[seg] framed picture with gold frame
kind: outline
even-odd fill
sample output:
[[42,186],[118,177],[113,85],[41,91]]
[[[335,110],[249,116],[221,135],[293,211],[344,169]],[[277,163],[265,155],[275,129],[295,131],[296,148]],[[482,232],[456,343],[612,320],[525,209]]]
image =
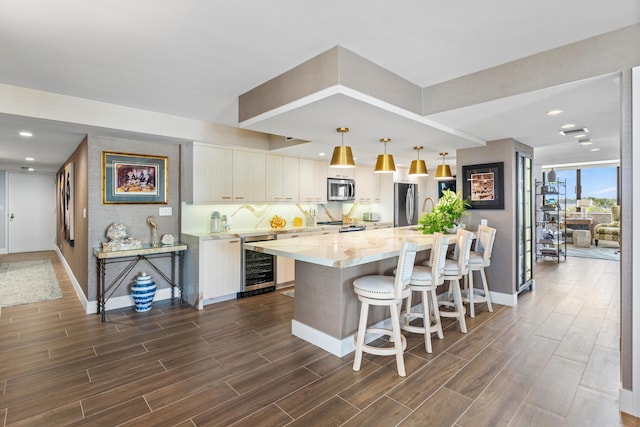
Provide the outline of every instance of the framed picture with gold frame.
[[112,152],[103,152],[102,170],[103,192],[103,204],[134,204],[145,203],[166,204],[168,199],[168,188],[167,184],[168,176],[168,158],[164,156],[158,156]]

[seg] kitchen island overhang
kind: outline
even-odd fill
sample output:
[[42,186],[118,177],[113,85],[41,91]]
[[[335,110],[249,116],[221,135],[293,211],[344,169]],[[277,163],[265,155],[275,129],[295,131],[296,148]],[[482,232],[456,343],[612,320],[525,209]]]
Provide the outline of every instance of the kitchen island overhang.
[[[353,336],[357,330],[358,316],[358,301],[352,286],[353,280],[366,275],[377,274],[391,275],[396,265],[404,240],[411,240],[418,243],[418,254],[416,262],[427,259],[433,240],[433,236],[423,234],[412,227],[372,230],[359,232],[305,237],[296,239],[279,240],[266,242],[246,243],[244,248],[295,259],[295,285],[294,316],[291,333],[339,357],[346,355],[354,350]],[[382,307],[375,307],[370,313],[369,320],[370,324],[385,323],[390,313]]]

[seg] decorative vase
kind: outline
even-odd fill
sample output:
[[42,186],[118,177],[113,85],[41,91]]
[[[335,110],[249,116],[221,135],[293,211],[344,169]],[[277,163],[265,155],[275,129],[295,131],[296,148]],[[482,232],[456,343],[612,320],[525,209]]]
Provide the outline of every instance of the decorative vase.
[[556,182],[556,173],[553,167],[548,173],[547,178],[548,178],[548,182]]
[[152,302],[156,292],[156,285],[152,278],[144,272],[136,278],[136,280],[132,286],[132,294],[136,309],[135,307],[136,312],[145,312],[151,309]]

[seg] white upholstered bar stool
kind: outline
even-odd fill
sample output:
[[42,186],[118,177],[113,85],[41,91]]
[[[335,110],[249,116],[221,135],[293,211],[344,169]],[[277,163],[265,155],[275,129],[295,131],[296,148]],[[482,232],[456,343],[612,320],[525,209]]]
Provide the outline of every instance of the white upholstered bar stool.
[[449,317],[457,319],[462,333],[467,333],[466,323],[464,317],[466,310],[463,304],[460,286],[460,279],[464,277],[467,273],[467,267],[469,259],[472,241],[473,233],[462,229],[458,229],[456,235],[456,247],[455,254],[458,259],[445,259],[444,274],[443,273],[444,280],[449,282],[449,290],[448,294],[452,296],[452,300],[439,301],[439,305],[455,309],[452,311],[440,311],[440,317]]
[[[403,353],[406,346],[406,339],[401,333],[399,317],[399,309],[404,298],[408,296],[410,292],[408,285],[410,281],[417,250],[417,243],[404,241],[398,261],[396,276],[375,275],[365,276],[356,279],[353,283],[354,291],[361,302],[361,308],[357,333],[354,337],[355,343],[355,354],[353,370],[358,371],[361,365],[363,352],[378,355],[395,355],[398,373],[402,377],[406,376],[404,364]],[[388,306],[391,314],[391,329],[375,328],[367,328],[368,311],[370,305],[379,306]],[[366,344],[366,333],[388,335],[395,347],[378,347]]]
[[[493,312],[485,270],[485,268],[490,266],[491,262],[491,255],[495,239],[497,229],[479,224],[478,228],[474,250],[470,252],[468,267],[468,273],[465,277],[464,286],[462,293],[463,302],[469,303],[470,318],[475,316],[475,304],[485,302],[490,313]],[[473,276],[475,271],[479,271],[482,279],[482,289],[475,289],[474,286]]]
[[[425,349],[427,353],[432,353],[431,333],[436,332],[439,339],[443,339],[443,333],[439,313],[436,287],[444,283],[443,273],[447,249],[448,249],[449,239],[440,233],[434,233],[430,259],[431,259],[431,267],[427,267],[418,265],[414,266],[409,285],[411,292],[421,292],[423,312],[412,312],[411,293],[406,299],[405,311],[401,312],[401,329],[413,333],[423,333],[425,341]],[[423,326],[411,325],[410,322],[417,318],[423,318]]]

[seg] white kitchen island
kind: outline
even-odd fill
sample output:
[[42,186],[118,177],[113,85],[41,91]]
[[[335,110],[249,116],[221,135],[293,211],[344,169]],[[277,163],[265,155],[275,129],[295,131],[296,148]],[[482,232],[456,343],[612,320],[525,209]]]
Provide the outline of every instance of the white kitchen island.
[[[417,242],[419,246],[417,260],[425,259],[429,256],[426,250],[431,248],[433,239],[432,235],[425,235],[410,228],[389,228],[384,229],[306,237],[297,239],[279,240],[265,242],[245,243],[245,248],[295,260],[295,290],[294,317],[291,333],[340,357],[354,351],[353,336],[357,330],[358,316],[358,306],[357,299],[352,287],[353,280],[362,276],[374,274],[391,274],[396,265],[404,238]],[[372,307],[369,317],[370,323],[384,322],[389,315],[382,307]]]

